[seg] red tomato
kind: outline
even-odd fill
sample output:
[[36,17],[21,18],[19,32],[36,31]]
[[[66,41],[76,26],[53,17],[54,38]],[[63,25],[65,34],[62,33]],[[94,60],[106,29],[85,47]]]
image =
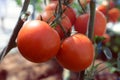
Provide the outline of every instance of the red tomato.
[[76,14],[73,8],[69,7],[66,7],[66,9],[64,13],[67,17],[68,15],[68,19],[69,18],[72,25],[73,25],[76,19]]
[[101,5],[96,8],[103,13],[105,15],[107,15],[107,6],[105,5]]
[[[101,36],[105,33],[106,29],[106,22],[107,24],[106,18],[103,13],[99,12],[101,11],[96,11],[96,13],[94,25],[94,35]],[[89,20],[89,18],[90,14],[87,13],[85,14],[78,16],[74,25],[76,31],[80,32],[78,33],[86,34],[88,24]]]
[[[64,11],[65,8],[65,12],[64,13],[67,17],[68,15],[68,19],[69,18],[72,25],[73,25],[76,19],[76,14],[73,8],[72,7],[68,7],[63,5],[62,7]],[[52,11],[56,10],[56,9],[58,5],[58,3],[56,2],[55,2],[48,4],[45,8],[46,11],[51,11],[52,9]]]
[[45,22],[38,20],[32,20],[34,21],[30,21],[23,25],[23,26],[19,32],[17,39],[17,45],[19,50],[23,57],[25,57],[27,60],[38,63],[44,62],[54,57],[57,53],[60,47],[60,38],[57,32],[53,29]]
[[94,58],[94,48],[92,43],[85,35],[81,34],[76,34],[74,35],[69,37],[65,39],[61,45],[61,47],[59,51],[59,52],[56,57],[59,63],[64,67],[70,70],[77,72],[84,70],[91,64]]
[[120,16],[120,10],[117,8],[113,8],[109,10],[108,13],[108,17],[109,21],[116,22],[117,22]]
[[[60,21],[62,22],[60,24],[62,25],[66,32],[70,31],[72,26],[68,17],[67,16],[63,14],[62,16],[63,18],[62,17]],[[50,24],[54,19],[56,17],[52,14],[54,14],[54,11],[45,11],[41,14],[40,14],[42,17],[43,21],[46,21],[47,23],[48,19]],[[56,29],[59,34],[61,39],[65,38],[65,35],[63,31],[60,26],[61,25],[56,25],[55,29],[55,31]],[[37,19],[40,19],[40,16],[38,16]]]

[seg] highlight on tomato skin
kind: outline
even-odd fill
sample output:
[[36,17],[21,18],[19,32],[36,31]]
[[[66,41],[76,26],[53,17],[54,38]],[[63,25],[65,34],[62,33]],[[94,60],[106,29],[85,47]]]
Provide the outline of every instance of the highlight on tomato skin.
[[70,71],[78,72],[84,70],[91,65],[92,62],[94,58],[94,47],[92,43],[87,36],[77,33],[79,34],[76,34],[67,38],[61,43],[61,47],[57,55],[56,56],[57,61],[61,64],[60,65],[67,69],[72,70]]
[[39,63],[47,61],[54,57],[55,57],[55,56],[57,53],[60,47],[60,39],[59,34],[55,31],[57,30],[52,29],[46,22],[38,20],[34,20],[30,21],[24,24],[22,28],[20,30],[17,37],[17,45],[19,50],[23,57],[24,57],[28,60],[32,62]]

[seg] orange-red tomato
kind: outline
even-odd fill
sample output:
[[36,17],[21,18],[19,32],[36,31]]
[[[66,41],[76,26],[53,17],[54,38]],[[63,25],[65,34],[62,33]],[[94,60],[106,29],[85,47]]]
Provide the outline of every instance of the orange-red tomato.
[[108,13],[108,17],[109,21],[115,22],[119,20],[118,19],[120,16],[120,10],[117,8],[113,8],[109,10]]
[[[62,22],[60,24],[62,25],[66,32],[71,31],[71,28],[72,26],[68,17],[67,16],[63,14],[61,17],[62,17],[60,21]],[[48,19],[50,24],[54,19],[56,17],[54,15],[54,11],[45,11],[41,14],[40,14],[44,22],[45,20],[47,23]],[[63,31],[60,26],[60,25],[57,24],[55,27],[55,31],[56,29],[59,34],[61,39],[65,38],[66,37]],[[38,16],[37,19],[40,19],[40,16]]]
[[78,72],[83,70],[87,68],[92,63],[94,56],[94,48],[92,43],[89,39],[89,38],[82,34],[76,34],[67,38],[62,42],[61,47],[58,54],[57,54],[56,58],[61,65],[66,68],[73,71]]
[[[102,12],[101,14],[101,12],[97,10],[95,16],[94,29],[94,35],[101,36],[105,33],[106,29],[106,22],[107,24],[106,18],[103,14]],[[80,32],[78,33],[86,34],[88,24],[89,20],[89,18],[90,14],[87,13],[79,16],[78,16],[74,25],[76,31]]]
[[107,6],[105,5],[100,5],[96,8],[103,13],[105,15],[107,15]]
[[57,32],[53,29],[45,22],[38,20],[32,20],[34,21],[30,21],[26,23],[25,23],[19,32],[17,39],[17,45],[19,50],[23,57],[24,57],[28,60],[33,62],[38,63],[44,62],[54,57],[57,53],[60,47],[60,38]]
[[[68,15],[68,19],[69,18],[72,25],[73,25],[76,19],[76,14],[73,8],[72,7],[68,7],[64,5],[62,5],[63,11],[65,9],[64,13],[67,17]],[[55,2],[48,4],[45,8],[46,11],[51,11],[52,9],[52,11],[56,10],[56,9],[58,5],[58,3],[56,2]]]
[[66,9],[64,13],[67,17],[68,15],[68,19],[69,18],[72,25],[75,23],[76,18],[76,14],[73,8],[69,7],[66,7]]

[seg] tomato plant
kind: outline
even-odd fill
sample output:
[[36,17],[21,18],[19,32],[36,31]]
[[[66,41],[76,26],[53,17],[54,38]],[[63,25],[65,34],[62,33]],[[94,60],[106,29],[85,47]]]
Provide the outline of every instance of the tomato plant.
[[74,35],[67,38],[62,42],[61,47],[59,51],[59,52],[56,57],[59,63],[64,67],[70,70],[77,72],[84,70],[92,63],[94,56],[94,48],[92,43],[85,35],[81,34],[74,34]]
[[[96,12],[94,26],[94,35],[101,36],[105,33],[106,29],[106,22],[107,24],[106,18],[103,14],[102,12],[101,14],[101,12],[97,10]],[[75,30],[79,32],[79,33],[86,34],[87,30],[87,28],[89,20],[90,15],[91,14],[88,13],[78,16],[74,25],[75,26]]]
[[[50,11],[52,10],[49,11],[45,11],[36,18],[39,19],[40,19],[40,15],[41,16],[43,21],[51,23],[55,18],[57,16],[54,16],[54,11]],[[71,23],[69,19],[66,15],[62,14],[60,21],[60,23],[64,29],[66,33],[69,31],[71,31],[71,27],[72,27]],[[61,39],[65,38],[65,34],[59,24],[55,24],[57,25],[54,25],[55,29],[58,33],[59,34]]]
[[[72,25],[73,25],[76,19],[76,13],[72,7],[68,7],[64,5],[62,5],[62,9],[64,10],[65,8],[65,11],[63,13],[69,18]],[[50,10],[55,11],[58,6],[58,2],[53,2],[49,4],[45,7],[46,12],[47,11],[52,11]]]
[[53,29],[45,22],[38,20],[32,20],[34,21],[30,21],[26,23],[25,23],[19,32],[17,39],[17,45],[19,50],[22,55],[23,56],[27,59],[33,62],[40,63],[40,62],[44,62],[54,57],[57,53],[60,47],[60,38],[57,32]]

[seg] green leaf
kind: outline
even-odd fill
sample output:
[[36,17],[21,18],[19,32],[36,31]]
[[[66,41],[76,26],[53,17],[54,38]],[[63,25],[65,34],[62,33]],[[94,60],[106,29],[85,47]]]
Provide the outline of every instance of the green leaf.
[[106,39],[102,36],[95,36],[94,38],[94,42],[97,43],[101,42]]

